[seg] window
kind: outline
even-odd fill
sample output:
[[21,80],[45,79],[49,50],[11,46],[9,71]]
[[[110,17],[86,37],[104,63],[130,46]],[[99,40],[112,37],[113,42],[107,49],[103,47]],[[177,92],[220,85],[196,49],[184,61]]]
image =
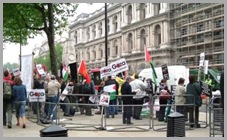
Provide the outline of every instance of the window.
[[144,20],[146,16],[146,4],[142,3],[141,5],[140,3],[140,20]]
[[187,33],[187,29],[185,27],[183,30],[182,28],[181,35],[186,35]]
[[130,5],[129,4],[127,13],[128,19],[128,24],[131,24],[132,18],[132,6]]
[[107,31],[109,34],[110,30],[109,20],[109,18],[107,21]]
[[224,20],[222,19],[220,19],[216,21],[215,26],[216,28],[223,27],[224,27]]
[[204,25],[203,24],[199,24],[197,27],[197,32],[205,31],[204,30]]
[[78,41],[77,32],[78,31],[75,31],[75,43],[76,45]]
[[117,56],[118,54],[118,46],[115,46],[115,50]]

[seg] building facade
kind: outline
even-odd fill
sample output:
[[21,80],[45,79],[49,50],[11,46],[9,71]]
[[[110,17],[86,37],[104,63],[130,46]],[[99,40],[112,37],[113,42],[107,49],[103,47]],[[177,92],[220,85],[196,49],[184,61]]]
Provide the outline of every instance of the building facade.
[[[113,3],[108,5],[107,20],[108,25],[107,29],[108,33],[108,47],[107,51],[108,59],[108,64],[121,58],[125,58],[129,66],[129,71],[136,72],[144,68],[149,67],[149,63],[145,63],[144,48],[146,46],[151,55],[152,59],[156,66],[160,66],[163,64],[173,65],[177,64],[181,64],[191,68],[195,68],[198,66],[199,56],[200,52],[204,51],[207,59],[210,61],[210,66],[214,66],[219,68],[225,64],[220,55],[224,53],[224,26],[224,22],[218,20],[219,18],[224,20],[224,4],[185,4],[153,3]],[[89,68],[92,68],[105,66],[105,26],[104,7],[91,14],[84,13],[78,16],[74,23],[69,26],[69,38],[74,40],[73,44],[75,51],[75,56],[77,63],[84,59]],[[193,14],[196,18],[199,14],[203,15],[203,18],[197,18],[193,23],[183,24],[184,19],[188,20]],[[206,12],[212,9],[212,16],[208,19]],[[223,10],[223,13],[218,15],[215,13],[216,9]],[[217,30],[212,27],[219,23],[221,27]],[[207,44],[205,39],[209,40]],[[194,5],[194,9],[190,6]],[[208,23],[210,25],[205,28]],[[201,41],[203,36],[204,41]],[[199,24],[202,22],[203,26]],[[196,31],[202,30],[197,33]]]
[[198,67],[199,62],[200,58],[200,53],[205,52],[205,60],[209,60],[209,67],[216,68],[220,70],[224,70],[224,4],[216,3],[176,3],[174,4],[170,4],[171,22],[171,37],[170,35],[171,44],[175,49],[176,63],[184,65],[190,68],[194,68]]

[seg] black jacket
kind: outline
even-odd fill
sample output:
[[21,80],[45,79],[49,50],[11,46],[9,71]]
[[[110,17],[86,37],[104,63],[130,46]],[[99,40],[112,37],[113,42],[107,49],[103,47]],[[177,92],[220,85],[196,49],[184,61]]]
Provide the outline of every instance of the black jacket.
[[[124,101],[125,104],[125,102],[130,103],[132,102],[133,98],[132,90],[131,86],[127,81],[122,85],[121,90],[122,96],[122,100]],[[132,95],[132,96],[128,96],[129,95]],[[123,96],[126,95],[127,95],[127,96]]]

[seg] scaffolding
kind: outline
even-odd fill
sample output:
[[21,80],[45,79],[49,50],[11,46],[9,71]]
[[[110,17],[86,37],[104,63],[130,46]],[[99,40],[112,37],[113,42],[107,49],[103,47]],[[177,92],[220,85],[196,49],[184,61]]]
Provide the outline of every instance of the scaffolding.
[[205,59],[209,61],[209,68],[215,68],[219,70],[224,70],[224,4],[218,3],[170,3],[170,13],[171,25],[170,29],[171,35],[171,44],[176,50],[177,55],[175,55],[178,64],[184,65],[190,68],[198,68],[200,53],[205,52]]

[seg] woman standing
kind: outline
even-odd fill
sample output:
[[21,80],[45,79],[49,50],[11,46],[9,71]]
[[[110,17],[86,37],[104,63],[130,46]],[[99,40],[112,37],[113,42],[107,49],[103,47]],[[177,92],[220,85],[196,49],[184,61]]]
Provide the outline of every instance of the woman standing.
[[[186,89],[186,93],[187,95],[191,95],[192,96],[187,96],[186,99],[186,103],[191,105],[188,104],[189,118],[189,123],[191,124],[190,127],[200,128],[199,119],[199,108],[202,104],[202,100],[200,96],[202,91],[200,86],[199,83],[195,82],[195,78],[194,75],[190,75],[189,78],[189,83],[187,85]],[[192,106],[194,103],[196,107]],[[195,123],[195,127],[194,125],[193,123]],[[195,109],[194,111],[194,107]],[[195,111],[195,115],[194,114]]]
[[184,78],[180,78],[178,82],[178,86],[177,84],[175,93],[176,94],[175,99],[176,111],[184,115],[185,117],[186,118],[187,118],[186,109],[185,103],[186,101],[186,95],[185,97],[186,91],[184,85],[185,80]]
[[26,128],[26,123],[25,110],[27,95],[27,93],[25,85],[22,85],[22,81],[20,77],[15,77],[14,81],[13,92],[13,96],[15,105],[16,113],[17,122],[17,126],[20,126],[20,122],[19,119],[22,118],[23,128]]

